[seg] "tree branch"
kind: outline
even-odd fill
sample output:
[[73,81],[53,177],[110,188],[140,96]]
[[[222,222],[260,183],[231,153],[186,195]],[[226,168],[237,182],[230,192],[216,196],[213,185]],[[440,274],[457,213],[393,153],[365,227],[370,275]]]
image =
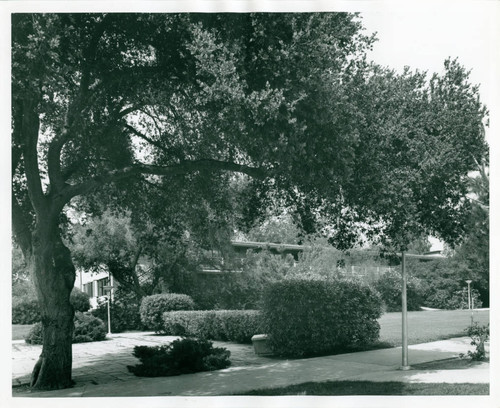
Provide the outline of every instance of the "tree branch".
[[31,231],[26,218],[27,218],[23,212],[16,198],[12,192],[12,227],[15,238],[23,253],[25,260],[27,260],[31,253]]
[[35,109],[36,103],[33,98],[26,97],[23,102],[22,134],[24,143],[23,148],[23,153],[28,190],[28,194],[32,203],[34,209],[37,214],[46,209],[46,202],[42,187],[38,163],[38,151],[37,149],[39,133],[39,119]]
[[227,162],[208,159],[202,159],[193,161],[184,161],[178,164],[167,166],[162,166],[139,164],[111,171],[105,174],[95,177],[80,184],[66,187],[64,194],[67,201],[76,196],[85,194],[103,185],[142,174],[170,176],[182,175],[198,171],[206,172],[217,171],[227,171],[243,173],[255,178],[263,179],[267,176],[266,170],[262,168],[252,167],[232,162]]

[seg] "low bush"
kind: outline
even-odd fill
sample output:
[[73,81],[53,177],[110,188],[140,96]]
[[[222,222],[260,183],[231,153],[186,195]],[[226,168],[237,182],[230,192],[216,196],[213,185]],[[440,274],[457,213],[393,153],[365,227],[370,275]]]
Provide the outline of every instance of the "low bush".
[[160,376],[170,376],[205,371],[217,370],[225,368],[230,365],[230,351],[224,348],[214,348],[212,343],[203,339],[196,339],[187,338],[174,341],[168,345],[152,347],[146,346],[136,346],[133,353],[142,363],[135,366],[127,366],[128,370],[137,376],[153,377]]
[[253,310],[219,310],[217,311],[177,311],[164,313],[162,332],[171,335],[189,336],[224,341],[232,341],[240,343],[250,343],[252,335],[262,333],[262,324],[260,312]]
[[25,337],[25,342],[29,344],[39,344],[37,345],[43,344],[43,329],[42,324],[41,322],[37,322],[30,330],[28,333]]
[[276,355],[297,356],[318,355],[366,345],[378,339],[380,327],[377,321],[381,314],[382,302],[377,292],[358,282],[343,280],[309,279],[300,278],[281,281],[270,285],[265,292],[262,313],[265,332],[268,336],[270,346]]
[[[483,361],[486,357],[485,342],[489,340],[490,329],[489,328],[489,324],[481,326],[476,321],[474,324],[468,327],[465,331],[467,335],[471,338],[471,345],[477,348],[473,351],[468,350],[467,354],[472,360],[477,361]],[[465,357],[462,353],[460,357]]]
[[[106,336],[106,330],[103,321],[91,315],[79,312],[75,313],[73,338],[72,343],[78,343],[100,341],[104,340]],[[42,323],[38,321],[31,329],[25,338],[26,343],[31,344],[43,344],[43,330]]]
[[[125,297],[117,297],[115,301],[111,302],[110,306],[111,322],[111,331],[114,333],[118,333],[131,330],[143,330],[144,326],[142,323],[139,309],[140,307],[138,301],[131,297]],[[107,328],[108,313],[107,302],[99,304],[97,308],[91,311],[92,315],[99,318],[104,321]]]
[[195,305],[191,297],[187,295],[181,294],[165,293],[167,294],[160,294],[143,297],[140,308],[140,315],[143,325],[148,329],[153,330],[158,333],[162,332],[163,320],[163,314],[168,311],[185,310],[194,310]]
[[[388,312],[394,312],[401,311],[402,307],[402,279],[400,271],[390,271],[385,273],[375,281],[374,287],[379,293],[385,306],[385,310]],[[423,301],[421,293],[420,282],[418,278],[409,277],[407,283],[407,310],[412,311],[422,310],[420,308]]]
[[95,317],[89,314],[85,314],[78,311],[75,315],[75,324],[73,336],[73,343],[77,343],[99,341],[104,340],[106,336],[106,329],[104,323],[101,319]]

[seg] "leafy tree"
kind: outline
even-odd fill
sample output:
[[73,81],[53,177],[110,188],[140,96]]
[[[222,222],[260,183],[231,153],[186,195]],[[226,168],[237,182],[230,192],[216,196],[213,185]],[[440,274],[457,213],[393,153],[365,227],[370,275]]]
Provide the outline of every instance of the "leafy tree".
[[[432,233],[451,242],[461,235],[468,206],[464,200],[464,176],[486,153],[482,124],[486,113],[478,98],[478,89],[468,83],[466,71],[456,62],[446,61],[444,76],[435,75],[427,83],[425,74],[407,71],[401,75],[366,63],[364,54],[375,38],[363,36],[361,22],[353,15],[344,13],[246,14],[13,14],[12,23],[12,207],[14,235],[30,269],[40,303],[44,331],[43,350],[32,374],[33,388],[59,388],[71,386],[71,342],[74,312],[68,298],[76,275],[67,240],[68,219],[63,216],[69,203],[77,204],[77,197],[108,197],[108,205],[128,203],[157,188],[189,207],[196,197],[172,195],[188,186],[202,185],[206,191],[227,179],[229,172],[266,181],[272,189],[286,191],[291,198],[305,203],[303,214],[315,215],[318,211],[337,223],[333,242],[347,246],[353,243],[352,229],[370,225],[373,234],[405,247],[407,232]],[[219,206],[206,206],[202,218],[225,213],[224,199]]]

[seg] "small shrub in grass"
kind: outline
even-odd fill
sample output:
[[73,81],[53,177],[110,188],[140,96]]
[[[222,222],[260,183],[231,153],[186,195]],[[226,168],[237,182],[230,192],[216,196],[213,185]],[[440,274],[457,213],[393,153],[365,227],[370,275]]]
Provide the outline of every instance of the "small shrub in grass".
[[142,363],[135,366],[127,366],[130,372],[138,376],[154,377],[159,376],[170,376],[205,371],[217,370],[225,368],[230,365],[230,352],[223,348],[214,348],[212,343],[203,339],[184,338],[174,341],[168,345],[152,347],[146,346],[136,346],[133,353]]
[[194,337],[207,338],[214,340],[231,341],[242,343],[250,343],[252,335],[262,333],[262,321],[259,311],[251,310],[219,310],[215,311],[176,311],[163,313],[163,333],[171,335],[190,336]]
[[[93,316],[79,312],[75,314],[73,338],[72,342],[77,343],[99,341],[105,340],[106,335],[106,330],[103,321]],[[25,338],[26,343],[31,344],[43,344],[43,330],[42,323],[38,321],[31,329]]]
[[377,292],[362,284],[354,281],[298,278],[285,280],[271,284],[265,292],[263,302],[263,322],[270,346],[277,355],[298,356],[317,355],[365,345],[378,340],[380,327],[377,321],[381,314],[382,302]]
[[195,305],[191,297],[183,294],[177,294],[168,293],[164,294],[160,294],[148,296],[143,298],[141,303],[140,310],[141,321],[147,329],[153,330],[158,333],[162,332],[163,318],[163,313],[168,311],[185,310],[193,310]]
[[[476,321],[474,324],[468,327],[465,331],[466,333],[473,340],[469,343],[477,348],[473,351],[468,350],[467,354],[472,360],[479,361],[484,360],[486,356],[485,347],[485,342],[488,341],[490,332],[489,328],[489,324],[481,326]],[[464,357],[464,355],[462,354],[459,356]]]

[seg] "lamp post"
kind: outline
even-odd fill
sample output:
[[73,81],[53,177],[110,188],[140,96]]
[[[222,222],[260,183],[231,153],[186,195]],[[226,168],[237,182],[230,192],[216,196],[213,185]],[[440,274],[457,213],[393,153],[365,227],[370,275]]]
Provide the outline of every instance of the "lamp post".
[[408,363],[408,330],[407,307],[407,281],[406,262],[407,258],[422,259],[441,259],[442,257],[438,255],[425,255],[409,254],[404,252],[396,255],[401,256],[402,278],[402,366],[399,368],[402,370],[407,370],[411,369]]
[[404,252],[401,254],[402,276],[402,363],[401,370],[409,370],[410,368],[408,361],[408,333],[407,310],[407,282],[406,263],[405,261],[406,255]]
[[105,285],[107,286],[103,286],[103,289],[107,291],[108,293],[107,305],[108,323],[108,334],[111,334],[111,330],[110,311],[111,293],[112,288],[113,290],[113,286],[109,285]]
[[471,294],[471,286],[472,280],[466,280],[466,282],[468,286],[468,305],[469,309],[471,312],[471,327],[473,324],[473,307],[471,308],[472,299]]

